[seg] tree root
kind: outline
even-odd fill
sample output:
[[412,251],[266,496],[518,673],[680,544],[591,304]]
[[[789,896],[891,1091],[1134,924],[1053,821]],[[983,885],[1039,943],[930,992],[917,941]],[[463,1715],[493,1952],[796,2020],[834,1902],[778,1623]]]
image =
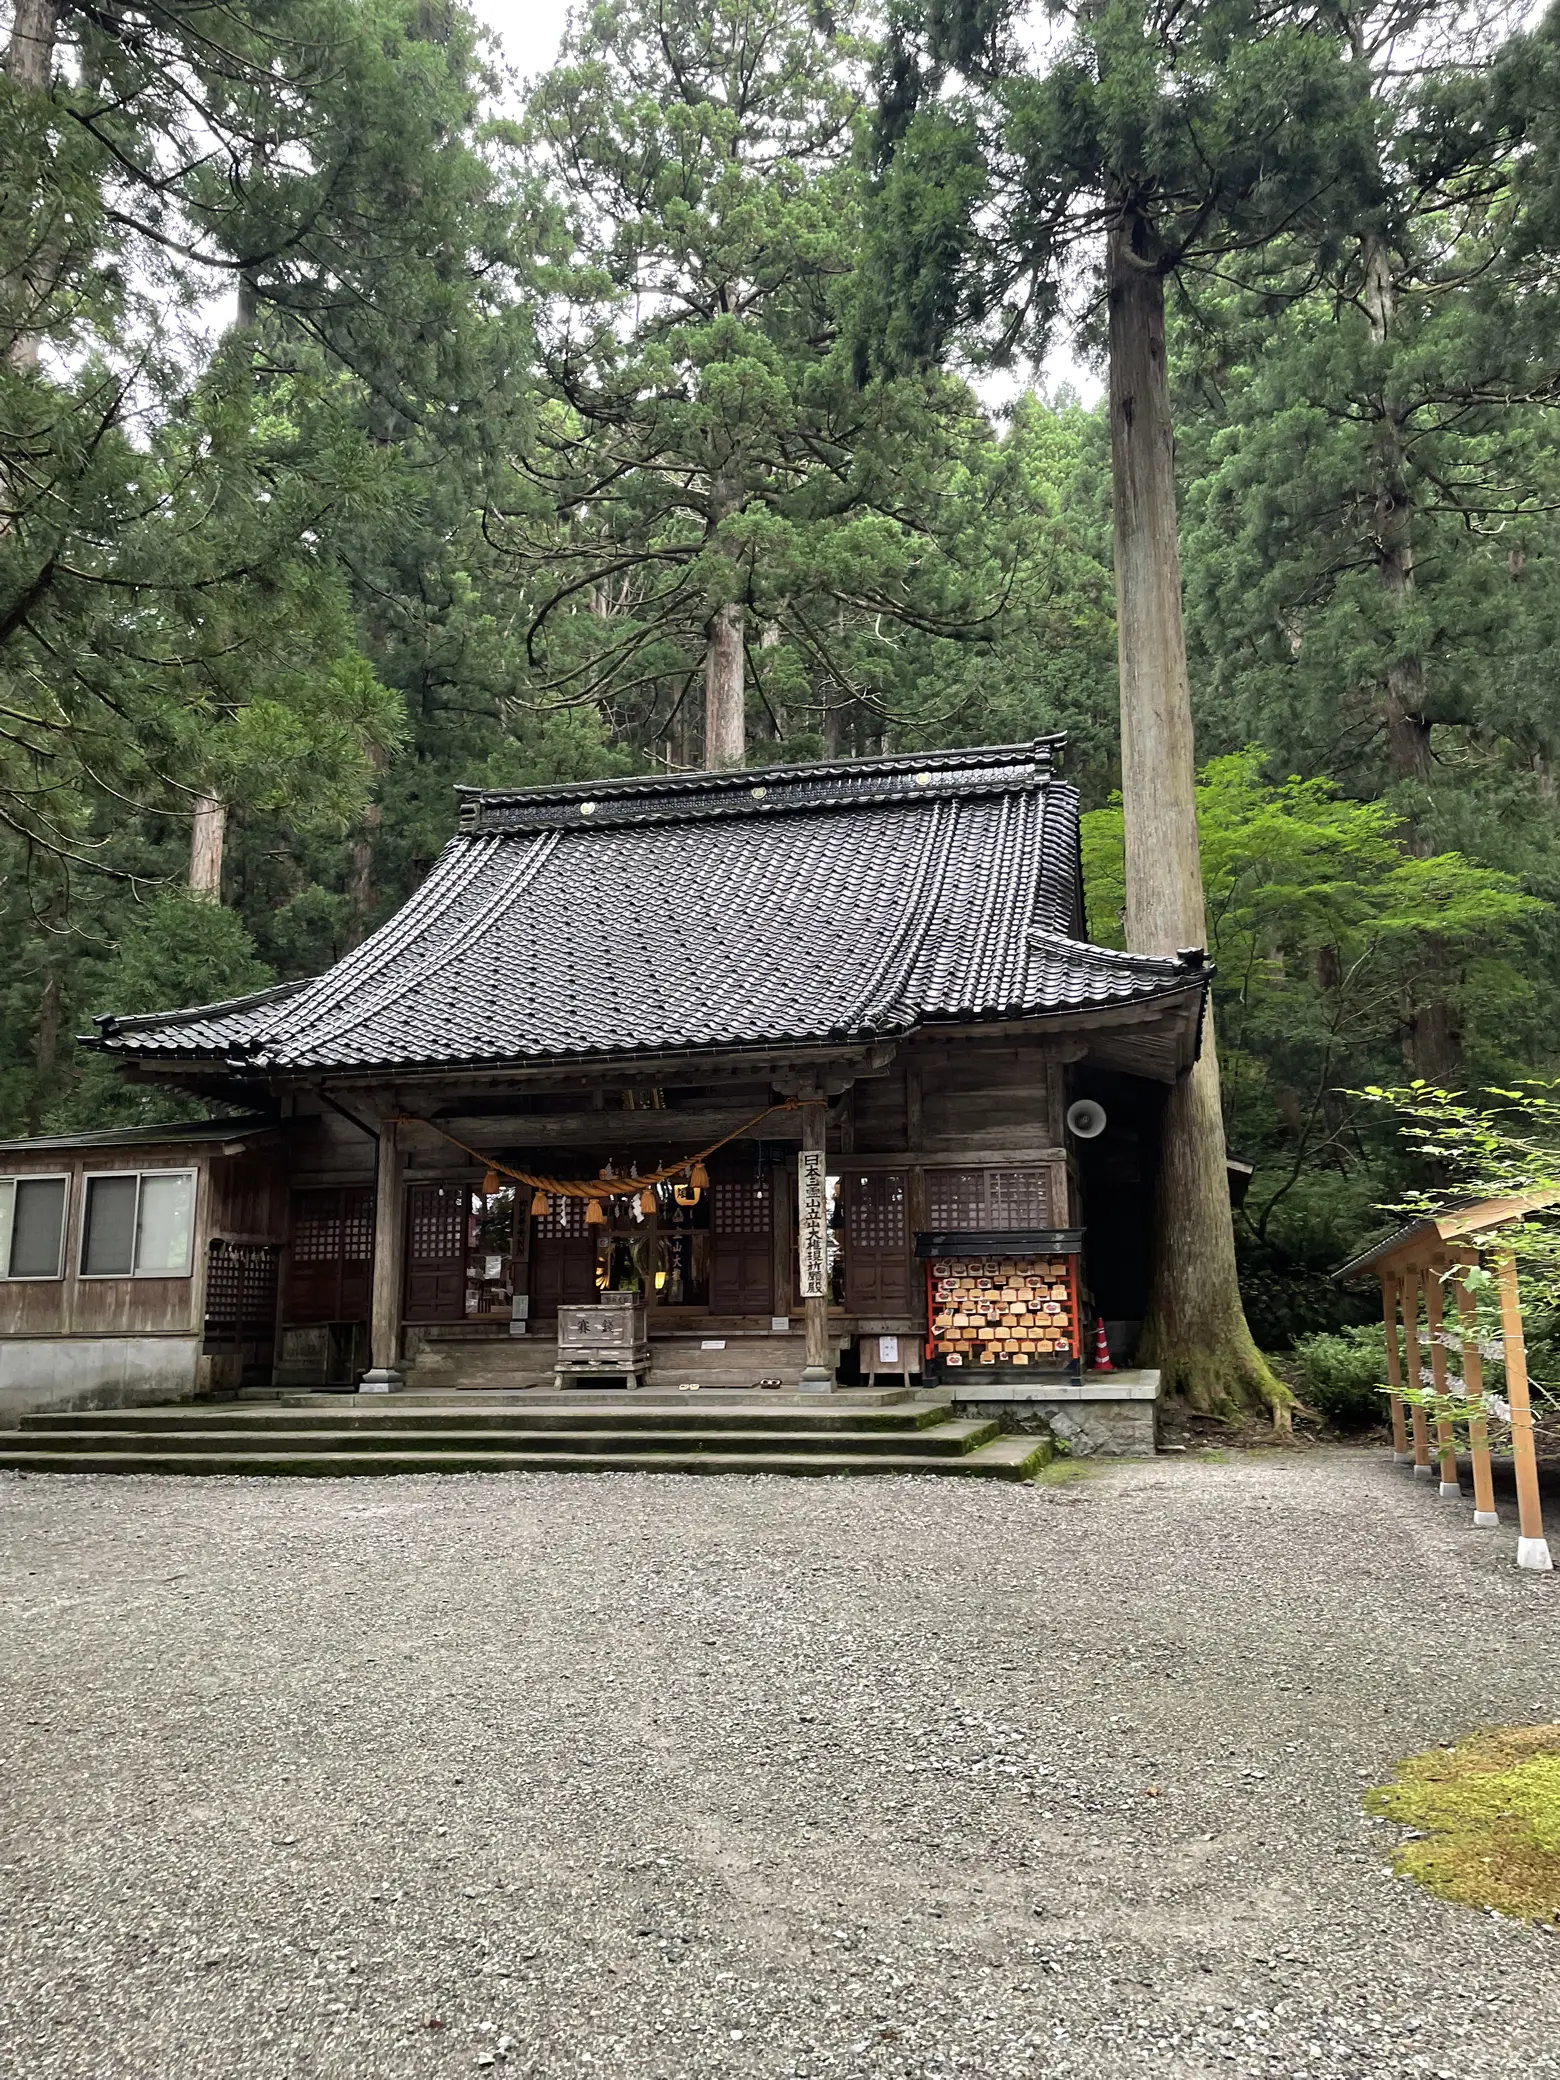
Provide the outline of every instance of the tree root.
[[1160,1366],[1162,1399],[1177,1401],[1189,1411],[1230,1422],[1250,1419],[1254,1414],[1267,1413],[1276,1432],[1289,1433],[1297,1402],[1291,1391],[1268,1366],[1241,1323],[1241,1332],[1200,1350],[1180,1340],[1173,1352],[1157,1355],[1147,1337],[1141,1363]]

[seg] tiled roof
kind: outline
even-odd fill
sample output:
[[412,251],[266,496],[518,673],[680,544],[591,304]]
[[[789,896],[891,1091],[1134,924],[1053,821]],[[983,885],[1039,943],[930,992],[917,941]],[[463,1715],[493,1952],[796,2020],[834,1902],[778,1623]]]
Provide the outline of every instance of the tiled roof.
[[272,1073],[491,1064],[838,1042],[903,1033],[922,1023],[1010,1018],[1183,996],[1194,1031],[1206,974],[1196,963],[1146,959],[1093,947],[1079,939],[1077,795],[1052,773],[1053,739],[1029,746],[465,796],[460,828],[417,893],[381,930],[319,979],[253,997],[176,1013],[101,1021],[101,1047],[143,1059],[224,1060]]

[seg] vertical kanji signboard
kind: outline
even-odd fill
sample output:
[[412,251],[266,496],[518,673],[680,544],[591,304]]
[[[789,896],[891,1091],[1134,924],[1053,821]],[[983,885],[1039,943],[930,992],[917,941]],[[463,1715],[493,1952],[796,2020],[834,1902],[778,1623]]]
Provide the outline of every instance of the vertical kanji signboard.
[[828,1297],[828,1219],[826,1157],[822,1151],[806,1150],[799,1155],[799,1224],[800,1292],[803,1299]]

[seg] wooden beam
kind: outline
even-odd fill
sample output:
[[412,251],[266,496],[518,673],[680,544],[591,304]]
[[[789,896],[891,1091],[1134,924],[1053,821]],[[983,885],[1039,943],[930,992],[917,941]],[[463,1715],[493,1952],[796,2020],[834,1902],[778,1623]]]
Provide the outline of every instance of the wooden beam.
[[402,1301],[404,1212],[398,1124],[392,1116],[381,1122],[376,1176],[375,1225],[371,1297],[371,1369],[361,1382],[360,1391],[384,1393],[397,1390],[405,1384],[400,1368],[400,1332]]
[[1525,1351],[1525,1343],[1515,1262],[1509,1251],[1498,1256],[1497,1276],[1501,1310],[1507,1402],[1509,1406],[1519,1514],[1518,1567],[1531,1571],[1552,1571],[1553,1563],[1543,1529]]
[[[1481,1415],[1470,1417],[1469,1429],[1475,1504],[1473,1522],[1480,1528],[1494,1528],[1499,1521],[1494,1497],[1487,1422]],[[1462,1370],[1466,1393],[1471,1402],[1481,1401],[1483,1394],[1482,1358],[1478,1345],[1477,1310],[1473,1295],[1468,1291],[1460,1272],[1453,1286],[1462,1340]]]
[[[1434,1390],[1443,1399],[1447,1394],[1445,1346],[1442,1340],[1443,1308],[1439,1267],[1432,1262],[1426,1273],[1425,1294],[1430,1360]],[[1446,1417],[1438,1417],[1436,1424],[1437,1455],[1439,1464],[1439,1493],[1444,1498],[1452,1499],[1461,1496],[1453,1425]]]
[[1384,1322],[1386,1335],[1386,1361],[1390,1401],[1394,1461],[1399,1464],[1412,1464],[1413,1452],[1409,1449],[1404,1404],[1401,1394],[1403,1379],[1398,1334],[1398,1318],[1402,1289],[1401,1280],[1385,1271],[1381,1278]]
[[[1422,1273],[1418,1265],[1409,1265],[1405,1270],[1403,1281],[1406,1384],[1415,1389],[1422,1387],[1419,1324],[1420,1286]],[[1428,1479],[1432,1476],[1426,1415],[1423,1407],[1417,1404],[1412,1407],[1413,1471],[1416,1478]]]
[[[604,1109],[552,1114],[472,1114],[445,1112],[433,1123],[469,1143],[498,1153],[580,1146],[610,1153],[613,1148],[665,1149],[669,1157],[690,1153],[743,1127],[760,1108],[756,1105],[743,1107],[639,1109]],[[775,1111],[758,1123],[744,1140],[801,1141],[800,1119],[796,1111]]]

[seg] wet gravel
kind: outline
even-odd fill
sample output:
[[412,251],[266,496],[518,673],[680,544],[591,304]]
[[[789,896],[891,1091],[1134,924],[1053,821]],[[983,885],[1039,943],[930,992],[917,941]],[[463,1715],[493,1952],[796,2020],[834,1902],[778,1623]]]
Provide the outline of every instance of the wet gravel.
[[1373,1452],[1155,1461],[1054,1490],[946,1480],[493,1476],[332,1483],[0,1476],[0,2072],[40,2080],[503,2075],[722,2076],[1502,2076],[1560,2076],[1560,1938],[1431,1900],[1389,1872],[1393,1829],[1362,1814],[1359,1794],[1401,1755],[1489,1723],[1560,1718],[1560,1579],[1517,1575],[1512,1527],[1481,1534]]

